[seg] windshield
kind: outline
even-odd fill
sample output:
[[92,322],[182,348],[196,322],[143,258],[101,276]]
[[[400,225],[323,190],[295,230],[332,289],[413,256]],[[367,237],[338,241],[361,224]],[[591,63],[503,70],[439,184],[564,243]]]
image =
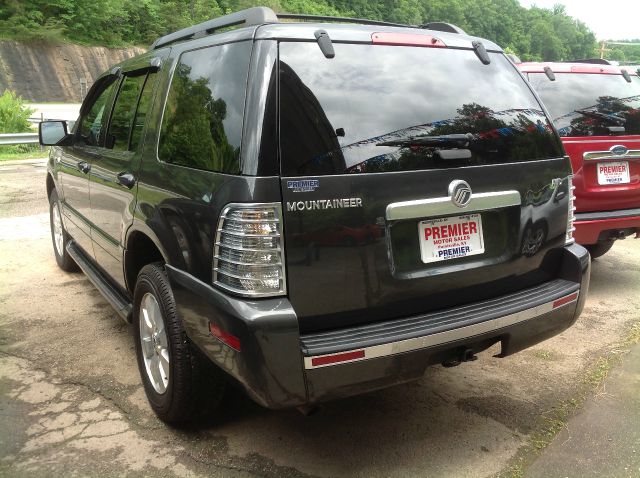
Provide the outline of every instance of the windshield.
[[525,82],[502,54],[490,53],[491,65],[483,65],[472,50],[352,44],[334,44],[336,58],[326,59],[316,43],[284,43],[280,43],[280,138],[283,175],[291,176],[414,170],[494,164],[561,157],[563,153],[557,136]]
[[[529,79],[548,109],[561,136],[586,136],[620,134],[640,134],[640,78],[631,75],[631,83],[627,82],[622,75],[566,73],[555,73],[556,81],[550,81],[544,73],[529,73]],[[624,127],[624,131],[620,131],[620,127]]]

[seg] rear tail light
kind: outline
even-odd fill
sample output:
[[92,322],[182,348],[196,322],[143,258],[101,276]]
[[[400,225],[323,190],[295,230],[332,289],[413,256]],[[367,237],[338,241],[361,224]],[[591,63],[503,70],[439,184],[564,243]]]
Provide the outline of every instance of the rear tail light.
[[286,284],[282,230],[282,213],[280,203],[246,204],[237,203],[228,205],[221,214],[218,225],[214,250],[213,271],[213,283],[217,286],[241,296],[264,297],[282,295],[286,294]]
[[568,208],[568,218],[566,236],[566,245],[571,244],[575,242],[575,239],[573,237],[573,233],[575,230],[574,223],[575,217],[574,213],[576,209],[574,205],[575,196],[574,193],[575,187],[572,183],[572,176],[568,176]]

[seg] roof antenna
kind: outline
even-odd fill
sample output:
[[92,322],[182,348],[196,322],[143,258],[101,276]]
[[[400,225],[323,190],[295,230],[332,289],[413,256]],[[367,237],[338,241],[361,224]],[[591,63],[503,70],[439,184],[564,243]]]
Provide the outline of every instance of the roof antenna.
[[315,37],[322,52],[326,58],[335,58],[335,53],[332,42],[328,34],[325,30],[317,30],[315,33]]
[[627,70],[626,69],[622,69],[621,72],[622,75],[627,82],[631,83],[631,78]]

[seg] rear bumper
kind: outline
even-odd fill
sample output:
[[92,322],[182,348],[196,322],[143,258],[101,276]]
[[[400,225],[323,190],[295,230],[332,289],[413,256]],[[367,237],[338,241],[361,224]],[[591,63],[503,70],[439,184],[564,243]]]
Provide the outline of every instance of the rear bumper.
[[[250,301],[233,298],[172,267],[167,268],[180,314],[190,339],[206,356],[240,382],[257,402],[270,409],[302,405],[362,393],[419,378],[427,366],[459,357],[462,351],[477,353],[496,343],[501,342],[501,356],[509,355],[558,334],[573,324],[583,308],[589,281],[590,264],[588,252],[578,245],[564,247],[560,276],[557,280],[503,297],[427,315],[332,332],[300,336],[296,314],[286,298]],[[241,351],[236,351],[218,341],[208,332],[210,322],[240,339]]]
[[574,239],[580,244],[594,244],[601,240],[605,240],[611,232],[627,229],[632,229],[640,233],[640,208],[623,210],[583,213],[576,213],[574,225],[576,229],[574,232]]

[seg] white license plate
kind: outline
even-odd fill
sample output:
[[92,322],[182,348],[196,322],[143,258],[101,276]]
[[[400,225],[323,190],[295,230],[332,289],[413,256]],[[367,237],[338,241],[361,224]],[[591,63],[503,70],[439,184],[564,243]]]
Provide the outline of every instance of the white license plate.
[[441,218],[421,221],[419,225],[419,238],[421,258],[423,263],[430,263],[481,254],[485,252],[481,218],[480,214],[471,214],[462,216]]
[[630,183],[629,163],[626,161],[621,161],[619,162],[601,162],[597,163],[598,185],[622,184]]

